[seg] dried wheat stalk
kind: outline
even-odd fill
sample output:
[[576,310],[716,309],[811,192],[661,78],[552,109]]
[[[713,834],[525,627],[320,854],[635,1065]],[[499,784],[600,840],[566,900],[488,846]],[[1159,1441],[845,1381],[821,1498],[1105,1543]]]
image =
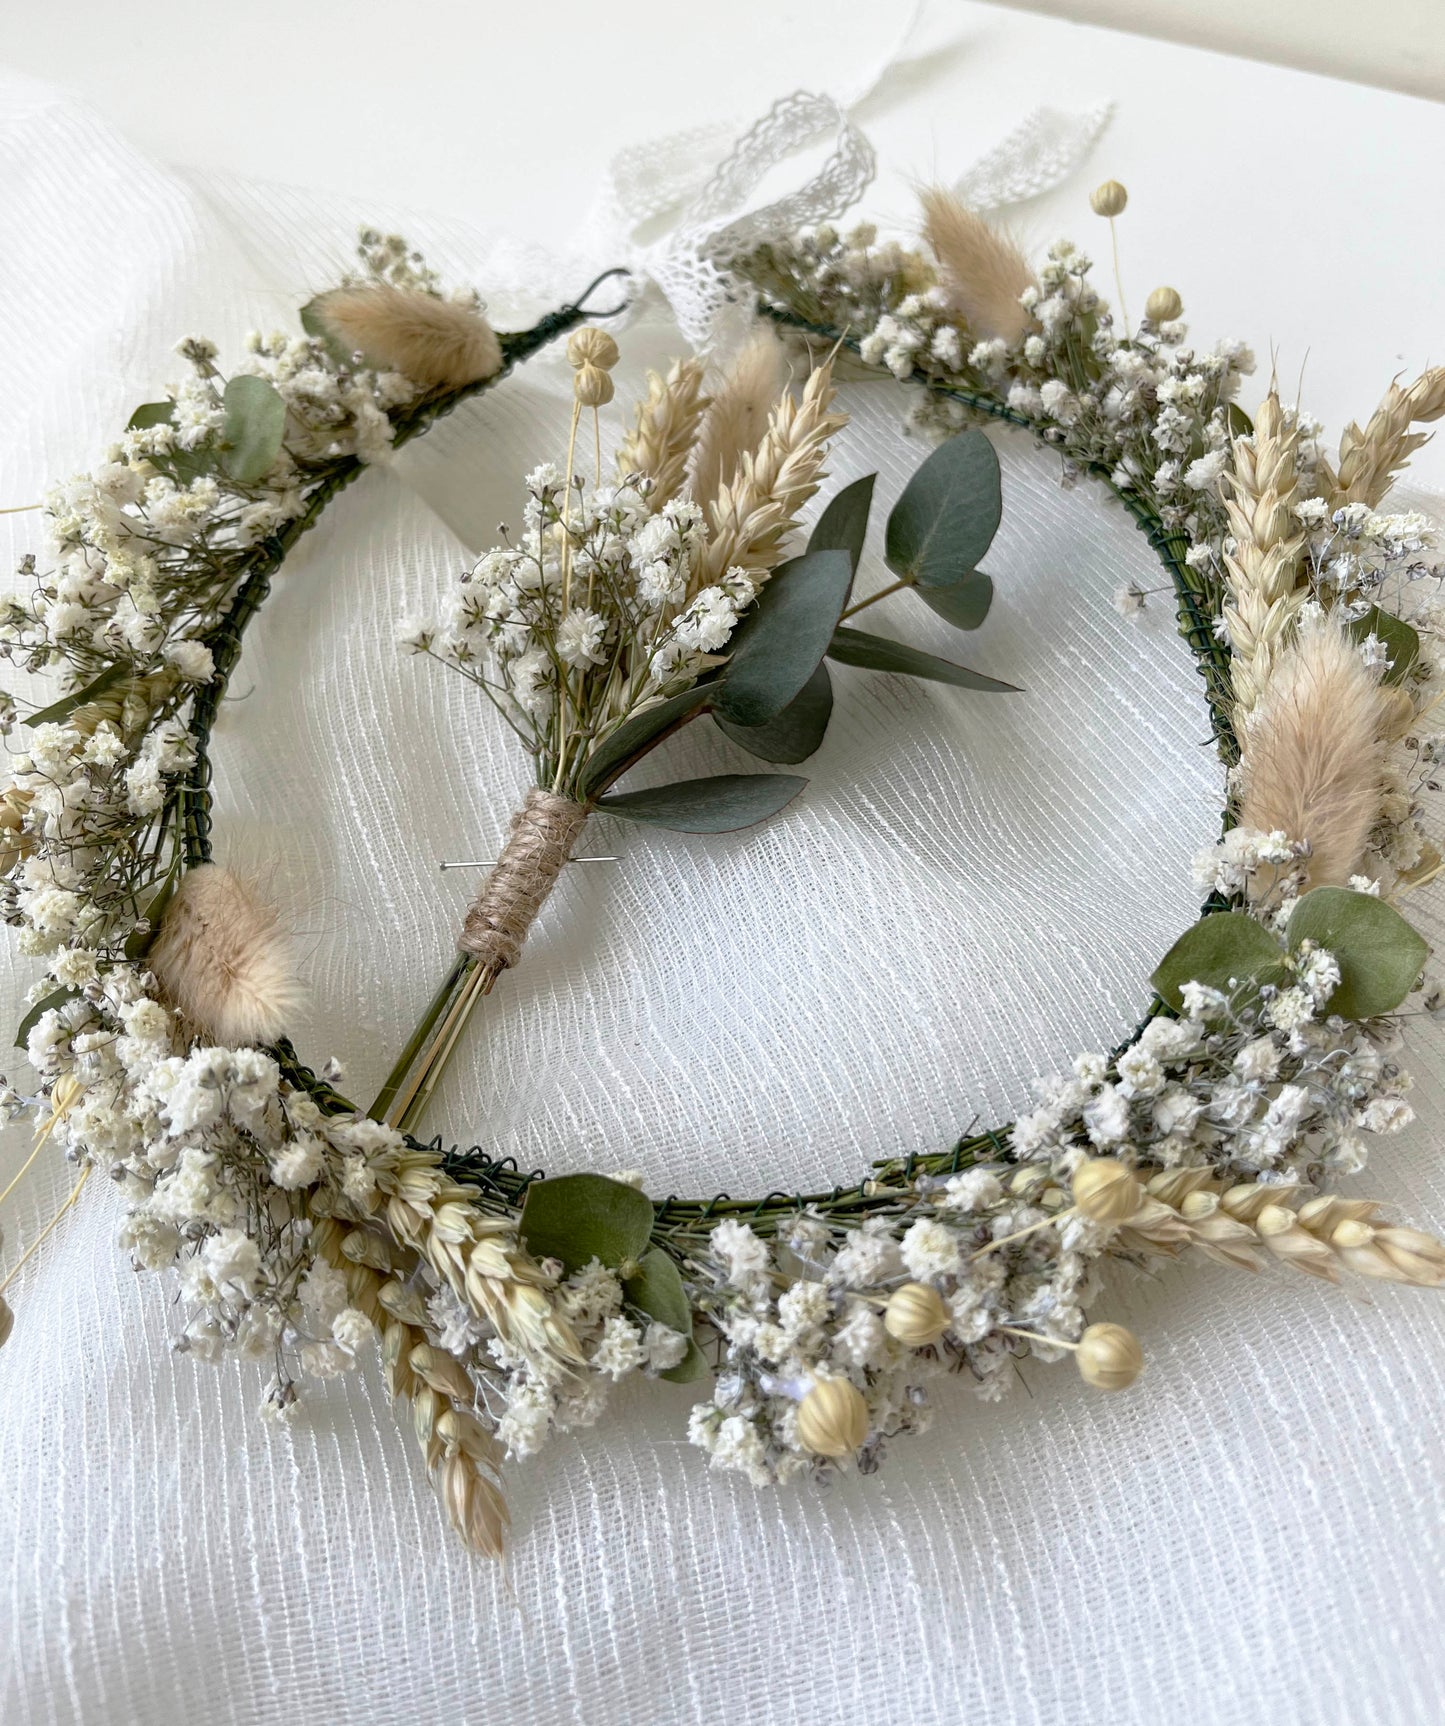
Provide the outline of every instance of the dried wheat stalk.
[[366,1315],[378,1331],[388,1389],[394,1400],[410,1403],[412,1423],[428,1469],[455,1530],[469,1546],[489,1557],[501,1557],[510,1518],[499,1485],[502,1447],[472,1412],[476,1391],[459,1361],[428,1343],[423,1328],[425,1314],[419,1293],[397,1278],[392,1250],[382,1238],[366,1229],[326,1217],[318,1221],[313,1237],[316,1250],[344,1274],[351,1304]]
[[648,475],[655,481],[648,502],[654,513],[679,493],[703,414],[710,404],[702,389],[704,362],[697,358],[674,361],[665,377],[653,370],[648,373],[646,396],[638,404],[635,420],[617,453],[617,471],[620,479],[637,472]]
[[718,580],[731,568],[740,567],[755,575],[766,576],[781,559],[783,541],[796,525],[799,512],[819,488],[829,440],[846,423],[847,415],[833,410],[834,392],[831,358],[811,373],[798,400],[786,391],[772,411],[767,430],[754,454],[742,456],[734,481],[721,487],[709,509],[710,540],[694,585],[701,587]]
[[1411,432],[1411,425],[1436,421],[1445,415],[1445,366],[1430,369],[1404,389],[1393,382],[1363,431],[1353,421],[1342,434],[1338,475],[1332,476],[1331,509],[1353,502],[1361,502],[1373,508],[1381,502],[1411,454],[1428,440],[1429,434]]
[[1207,1168],[1157,1172],[1147,1181],[1144,1205],[1115,1236],[1119,1246],[1136,1251],[1175,1253],[1192,1246],[1223,1263],[1256,1271],[1272,1258],[1317,1278],[1337,1283],[1345,1270],[1367,1278],[1432,1288],[1445,1285],[1445,1245],[1421,1230],[1380,1222],[1380,1202],[1327,1195],[1311,1197],[1303,1190],[1256,1183],[1226,1185]]
[[760,329],[741,349],[716,389],[700,431],[690,470],[691,497],[704,508],[717,497],[721,487],[735,479],[742,457],[758,448],[784,381],[784,355],[781,343],[770,329]]
[[1288,421],[1274,389],[1258,410],[1253,435],[1234,439],[1231,464],[1225,478],[1226,506],[1235,547],[1225,558],[1228,595],[1223,612],[1229,632],[1236,729],[1242,731],[1244,720],[1257,703],[1309,591],[1300,578],[1299,556],[1305,537],[1292,509],[1299,496],[1297,427]]

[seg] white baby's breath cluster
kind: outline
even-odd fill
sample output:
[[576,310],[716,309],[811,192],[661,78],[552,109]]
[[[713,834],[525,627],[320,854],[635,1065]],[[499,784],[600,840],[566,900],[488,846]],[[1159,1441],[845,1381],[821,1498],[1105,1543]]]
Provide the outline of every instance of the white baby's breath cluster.
[[724,659],[723,650],[760,584],[746,569],[731,568],[720,582],[702,585],[700,577],[707,536],[702,507],[688,498],[671,498],[654,514],[649,507],[652,479],[636,474],[617,484],[567,488],[557,467],[547,463],[529,474],[521,540],[487,552],[450,595],[440,624],[408,628],[405,643],[461,672],[501,709],[534,755],[575,774],[591,751],[642,706],[684,691]]

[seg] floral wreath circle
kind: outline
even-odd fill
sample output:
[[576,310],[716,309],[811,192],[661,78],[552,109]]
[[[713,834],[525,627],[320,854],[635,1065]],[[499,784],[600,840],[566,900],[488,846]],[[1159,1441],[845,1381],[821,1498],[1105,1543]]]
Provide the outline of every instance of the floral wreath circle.
[[[1378,508],[1428,422],[1445,414],[1445,369],[1391,389],[1366,427],[1349,426],[1333,466],[1311,421],[1269,392],[1252,422],[1232,401],[1248,357],[1236,346],[1200,355],[1188,344],[1176,291],[1157,289],[1133,332],[1092,289],[1087,258],[1061,243],[1037,273],[1003,237],[943,194],[926,195],[923,250],[823,228],[719,260],[765,325],[888,371],[915,390],[917,418],[945,437],[984,419],[1021,427],[1122,503],[1162,561],[1201,676],[1229,786],[1222,842],[1200,862],[1205,912],[1159,964],[1150,1012],[1126,1043],[1039,1084],[1035,1108],[938,1153],[882,1162],[859,1184],[810,1195],[652,1200],[630,1185],[586,1173],[552,1178],[420,1140],[361,1113],[240,998],[222,1035],[200,1037],[152,964],[182,883],[211,869],[209,732],[249,624],[294,542],[360,472],[583,320],[587,293],[520,334],[494,336],[474,296],[443,297],[435,276],[395,238],[363,234],[363,273],[302,310],[303,335],[253,338],[244,367],[224,381],[209,342],[180,344],[193,374],[167,401],[143,405],[101,467],[48,497],[57,571],[21,565],[32,591],[0,614],[0,650],[26,671],[64,665],[70,693],[34,713],[0,808],[4,910],[48,971],[18,1036],[41,1080],[34,1098],[4,1090],[7,1112],[36,1111],[38,1144],[59,1144],[79,1173],[61,1216],[99,1167],[131,1198],[122,1241],[139,1267],[178,1270],[189,1316],[177,1347],[208,1360],[230,1348],[277,1363],[264,1412],[288,1415],[300,1376],[341,1372],[378,1336],[390,1390],[405,1404],[453,1525],[479,1551],[500,1552],[506,1525],[500,1465],[596,1418],[612,1385],[630,1373],[714,1381],[688,1429],[715,1466],[763,1483],[879,1463],[890,1440],[930,1421],[929,1380],[962,1370],[987,1398],[1003,1394],[1018,1357],[1074,1358],[1089,1384],[1124,1389],[1143,1359],[1124,1327],[1086,1320],[1102,1261],[1196,1252],[1253,1270],[1273,1260],[1332,1282],[1345,1273],[1430,1287],[1445,1283],[1445,1246],[1327,1185],[1364,1163],[1366,1137],[1407,1123],[1397,1010],[1421,981],[1427,948],[1392,903],[1437,866],[1417,801],[1441,749],[1422,729],[1436,678],[1431,604],[1402,608],[1432,568],[1428,523]],[[579,401],[608,395],[609,338],[593,331],[576,351]],[[676,370],[653,384],[657,424],[698,381]],[[1111,223],[1125,196],[1111,181],[1092,200]],[[266,922],[233,881],[226,914]]]

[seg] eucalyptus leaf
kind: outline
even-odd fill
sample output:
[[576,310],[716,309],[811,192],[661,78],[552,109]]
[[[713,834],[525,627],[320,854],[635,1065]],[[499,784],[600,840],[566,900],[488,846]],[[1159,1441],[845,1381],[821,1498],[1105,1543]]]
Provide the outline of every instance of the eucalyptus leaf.
[[973,572],[991,544],[1000,522],[1002,508],[999,463],[992,445],[982,431],[972,428],[954,436],[934,450],[912,476],[889,515],[885,539],[885,561],[899,578],[922,587],[949,586]]
[[266,379],[252,375],[239,375],[228,380],[223,397],[225,416],[221,433],[223,445],[222,468],[238,485],[256,484],[269,472],[281,451],[285,428],[286,408],[279,392]]
[[678,1365],[661,1373],[660,1377],[668,1381],[679,1383],[690,1383],[700,1378],[708,1376],[711,1370],[705,1357],[695,1340],[689,1338],[687,1353]]
[[[158,466],[169,467],[178,483],[187,485],[211,469],[213,462],[212,453],[206,449],[186,450],[174,446],[167,454],[152,458]],[[164,424],[172,424],[174,419],[174,403],[168,400],[143,404],[135,410],[127,424],[127,430],[145,429]]]
[[1193,981],[1232,997],[1243,990],[1253,994],[1261,984],[1280,980],[1284,974],[1280,944],[1257,920],[1243,912],[1223,911],[1206,914],[1181,935],[1155,970],[1151,982],[1162,999],[1177,1012],[1182,1006],[1182,986]]
[[595,1174],[583,1173],[538,1180],[528,1186],[518,1229],[521,1240],[532,1257],[560,1259],[566,1275],[585,1267],[594,1257],[611,1268],[641,1261],[647,1250],[654,1218],[652,1202],[634,1187]]
[[833,549],[808,553],[784,563],[773,573],[727,643],[728,663],[721,676],[713,707],[725,718],[740,725],[759,725],[775,717],[800,694],[824,656],[847,601],[853,574],[852,560],[846,550]]
[[118,663],[109,667],[89,684],[27,717],[25,723],[32,727],[50,723],[61,723],[76,710],[107,691],[130,674],[129,666]]
[[708,681],[665,699],[633,715],[606,738],[590,756],[579,787],[582,797],[589,797],[604,789],[670,728],[692,716],[708,704],[716,690],[716,682]]
[[1350,624],[1350,632],[1355,641],[1363,641],[1372,634],[1384,644],[1389,663],[1383,677],[1385,684],[1398,684],[1408,675],[1418,661],[1421,645],[1419,635],[1411,625],[1377,607],[1372,608]]
[[638,1311],[688,1338],[688,1350],[682,1361],[660,1375],[671,1382],[691,1382],[707,1373],[708,1369],[705,1357],[692,1339],[692,1313],[680,1274],[673,1259],[660,1247],[652,1247],[637,1261],[637,1274],[622,1281],[625,1298]]
[[29,1009],[20,1022],[15,1036],[15,1048],[26,1050],[29,1035],[44,1013],[52,1009],[61,1007],[69,1000],[76,998],[77,992],[69,987],[61,987],[44,996]]
[[145,954],[155,937],[160,919],[174,894],[181,878],[180,857],[179,852],[145,909],[144,916],[146,927],[133,930],[123,945],[126,959],[137,960]]
[[307,335],[321,342],[334,362],[340,367],[349,368],[354,364],[354,350],[343,340],[336,335],[327,322],[321,309],[321,295],[301,306],[299,316],[302,327]]
[[830,550],[842,550],[848,552],[855,574],[863,551],[875,482],[878,475],[870,474],[852,482],[831,499],[819,518],[809,538],[807,549],[809,553]]
[[645,790],[602,797],[597,803],[599,810],[641,823],[689,833],[721,833],[751,826],[779,812],[804,789],[808,780],[794,775],[771,774],[733,774],[694,779]]
[[805,760],[821,746],[834,704],[831,679],[825,662],[820,662],[800,694],[774,718],[756,726],[741,726],[715,713],[715,721],[723,733],[762,760],[777,763],[793,764]]
[[1337,887],[1321,887],[1308,892],[1298,902],[1287,923],[1286,938],[1292,951],[1307,939],[1331,953],[1340,967],[1341,980],[1327,1003],[1327,1009],[1348,1019],[1361,1020],[1387,1014],[1397,1008],[1416,983],[1431,951],[1426,942],[1397,911],[1374,895]]
[[828,651],[830,657],[839,662],[867,669],[890,672],[984,692],[1017,692],[1017,687],[896,641],[844,626],[836,630]]
[[127,430],[149,429],[160,424],[173,423],[174,403],[167,400],[142,404],[132,414],[127,423]]
[[994,592],[992,578],[981,572],[976,572],[953,585],[946,587],[916,587],[913,591],[938,615],[961,630],[974,630],[982,625],[990,608]]
[[1235,438],[1252,435],[1254,428],[1253,421],[1247,412],[1235,402],[1229,402],[1227,409],[1227,424],[1230,435]]

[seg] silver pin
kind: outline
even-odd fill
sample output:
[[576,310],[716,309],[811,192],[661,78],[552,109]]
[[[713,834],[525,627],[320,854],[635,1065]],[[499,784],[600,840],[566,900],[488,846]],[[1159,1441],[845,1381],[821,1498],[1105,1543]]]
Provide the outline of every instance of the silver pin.
[[[442,861],[438,866],[440,871],[444,872],[449,870],[490,868],[495,866],[497,860],[484,860],[482,861]],[[621,861],[619,857],[596,855],[570,858],[566,861],[570,864],[587,863],[613,863]]]

